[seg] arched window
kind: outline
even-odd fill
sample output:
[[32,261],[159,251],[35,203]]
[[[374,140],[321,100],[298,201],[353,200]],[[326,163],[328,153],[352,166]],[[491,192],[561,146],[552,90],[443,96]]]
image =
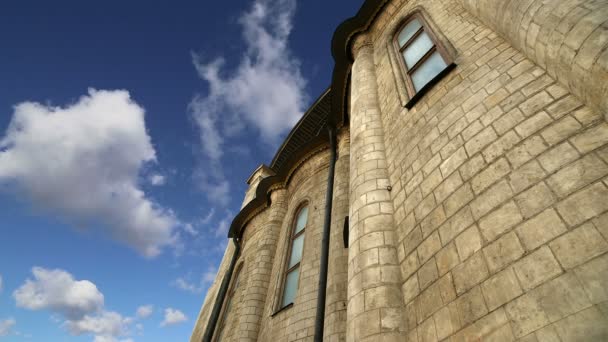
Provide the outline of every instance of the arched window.
[[291,229],[289,245],[289,253],[287,259],[287,263],[283,283],[280,309],[293,303],[297,292],[300,270],[300,263],[302,258],[304,239],[304,234],[307,223],[308,213],[308,206],[303,206],[298,212],[296,218],[293,223]]
[[242,265],[236,273],[235,277],[233,279],[233,283],[228,293],[227,293],[225,302],[221,317],[221,321],[219,322],[218,329],[214,335],[216,336],[215,341],[222,341],[224,330],[227,320],[229,314],[231,310],[232,300],[235,295],[239,285],[240,275],[242,269]]
[[410,103],[406,107],[410,108],[419,97],[439,79],[449,71],[453,66],[451,58],[445,49],[430,28],[428,24],[420,13],[415,13],[406,20],[397,31],[395,36],[394,43],[400,55],[400,65],[405,77],[406,88],[410,99]]

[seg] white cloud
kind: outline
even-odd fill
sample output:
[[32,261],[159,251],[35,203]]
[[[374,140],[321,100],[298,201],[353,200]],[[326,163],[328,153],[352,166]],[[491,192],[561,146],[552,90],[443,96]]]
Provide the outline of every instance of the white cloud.
[[1,275],[0,276],[0,293],[2,292],[3,288],[3,279]]
[[134,340],[130,338],[126,339],[121,339],[119,340],[114,337],[110,336],[104,336],[96,335],[93,342],[134,342]]
[[27,279],[23,285],[13,292],[17,306],[31,310],[46,310],[58,315],[59,322],[64,318],[63,326],[73,335],[91,334],[95,335],[95,341],[106,341],[115,342],[120,337],[128,334],[129,325],[133,323],[133,318],[123,316],[116,312],[104,310],[104,295],[100,292],[95,284],[87,280],[77,280],[69,273],[63,270],[57,269],[50,270],[35,266],[32,270],[34,279]]
[[65,325],[71,334],[75,335],[90,334],[95,334],[95,341],[115,341],[117,336],[122,336],[128,333],[128,326],[133,322],[132,318],[124,317],[118,313],[110,311],[104,311],[97,315],[86,315],[80,319],[76,320],[69,320],[65,322]]
[[227,137],[232,137],[247,127],[253,128],[267,144],[275,145],[280,137],[294,125],[301,116],[307,100],[305,89],[306,81],[301,74],[299,60],[293,56],[288,47],[288,39],[292,29],[292,23],[296,6],[296,0],[255,0],[250,10],[242,15],[239,21],[241,27],[246,50],[234,72],[227,72],[224,67],[226,61],[221,57],[206,63],[199,55],[193,55],[193,61],[200,77],[208,83],[209,89],[207,94],[194,97],[190,104],[190,109],[200,131],[200,137],[204,153],[208,160],[203,172],[207,177],[202,177],[201,186],[208,194],[209,200],[228,202],[222,195],[227,196],[229,188],[225,178],[219,169],[219,162],[223,155]]
[[156,256],[163,247],[175,243],[176,237],[174,230],[178,222],[172,213],[150,200],[138,186],[138,179],[143,166],[156,161],[155,151],[146,130],[144,119],[144,109],[132,100],[128,92],[123,90],[107,91],[89,89],[88,95],[83,96],[76,102],[65,107],[54,107],[32,102],[24,102],[15,106],[13,116],[5,135],[0,141],[0,184],[7,183],[15,186],[18,193],[23,193],[38,207],[53,214],[57,214],[78,226],[100,224],[114,238],[133,247],[146,256]]
[[152,174],[148,177],[149,183],[155,186],[160,186],[165,184],[166,182],[166,177],[162,175],[158,174]]
[[153,313],[154,309],[152,305],[144,305],[137,308],[136,315],[139,318],[146,318],[150,316]]
[[205,194],[207,198],[211,203],[218,204],[225,207],[229,202],[230,198],[230,184],[223,173],[219,160],[208,160],[207,163],[197,170],[194,174],[194,178],[200,188]]
[[215,208],[211,208],[210,210],[205,217],[201,220],[201,224],[206,224],[210,223],[215,214]]
[[59,313],[70,319],[78,319],[90,313],[98,312],[104,306],[104,296],[97,288],[95,284],[87,280],[75,280],[73,276],[67,272],[59,269],[50,270],[39,267],[34,267],[32,271],[34,279],[27,279],[26,282],[13,293],[17,306],[32,310],[47,310]]
[[190,223],[187,223],[183,225],[183,227],[184,231],[192,236],[196,236],[198,235],[198,231],[195,229],[194,225]]
[[197,294],[202,292],[207,289],[208,285],[212,283],[216,276],[217,270],[214,265],[209,267],[201,276],[198,282],[191,282],[191,276],[177,278],[172,284],[178,288],[185,291]]
[[187,321],[187,319],[186,315],[179,310],[171,308],[167,308],[166,310],[165,308],[165,315],[164,319],[159,326],[163,327],[168,325],[172,325]]
[[13,327],[16,325],[16,320],[12,318],[7,318],[9,319],[0,320],[0,337],[8,335]]

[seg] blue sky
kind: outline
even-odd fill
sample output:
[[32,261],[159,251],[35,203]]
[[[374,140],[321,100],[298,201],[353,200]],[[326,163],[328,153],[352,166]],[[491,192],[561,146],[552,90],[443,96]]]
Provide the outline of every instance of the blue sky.
[[226,244],[227,228],[240,207],[248,176],[262,162],[269,163],[283,137],[311,102],[329,85],[333,63],[330,52],[331,35],[339,23],[357,11],[360,1],[233,0],[229,1],[109,1],[100,2],[66,1],[22,1],[3,4],[0,9],[0,232],[0,341],[187,341]]

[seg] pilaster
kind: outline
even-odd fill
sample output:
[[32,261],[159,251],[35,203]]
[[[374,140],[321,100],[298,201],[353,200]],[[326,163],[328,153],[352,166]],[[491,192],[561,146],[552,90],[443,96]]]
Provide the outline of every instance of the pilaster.
[[384,134],[381,120],[372,45],[364,34],[355,38],[353,45],[353,53],[355,59],[352,70],[350,127],[350,231],[349,242],[347,334],[347,341],[401,341],[405,340],[403,298],[400,290],[401,276],[395,244],[395,226],[393,216],[393,204],[391,200],[384,141]]

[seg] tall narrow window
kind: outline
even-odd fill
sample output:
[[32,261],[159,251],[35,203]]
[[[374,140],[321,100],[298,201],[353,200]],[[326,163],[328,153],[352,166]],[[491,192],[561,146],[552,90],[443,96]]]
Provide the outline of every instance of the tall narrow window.
[[448,71],[452,63],[450,57],[420,14],[416,13],[406,20],[397,33],[395,39],[395,43],[401,57],[400,63],[405,75],[406,86],[409,97],[413,100],[439,78]]
[[225,329],[224,330],[227,320],[228,316],[231,310],[232,302],[238,288],[242,266],[238,270],[229,291],[226,296],[226,299],[221,317],[220,325],[219,323],[218,327],[219,327],[215,334],[215,341],[220,341],[222,340]]
[[282,308],[294,302],[298,285],[300,269],[300,262],[302,258],[304,239],[304,234],[307,223],[308,211],[308,207],[305,206],[299,210],[291,230],[290,247],[287,262],[286,270],[284,278],[283,289],[281,301],[281,308]]

